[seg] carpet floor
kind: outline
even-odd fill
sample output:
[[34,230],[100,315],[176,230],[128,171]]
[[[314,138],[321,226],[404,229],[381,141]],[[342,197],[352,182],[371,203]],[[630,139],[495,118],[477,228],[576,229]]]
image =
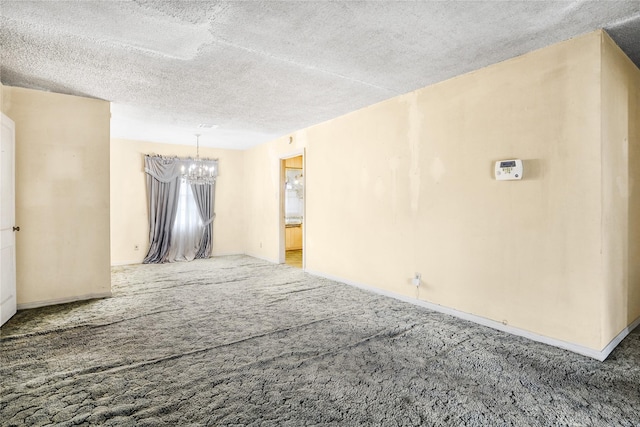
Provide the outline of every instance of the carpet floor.
[[185,263],[115,267],[112,272],[113,298],[20,311],[0,331],[0,422],[1,426],[74,425],[137,426],[420,426],[640,426],[640,334],[637,330],[629,335],[604,363],[332,281],[308,275],[301,270],[242,256],[231,256]]

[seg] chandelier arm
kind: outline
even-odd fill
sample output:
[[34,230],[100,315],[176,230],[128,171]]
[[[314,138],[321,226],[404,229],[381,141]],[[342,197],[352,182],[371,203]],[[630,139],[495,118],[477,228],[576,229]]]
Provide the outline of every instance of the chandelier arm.
[[184,165],[181,167],[183,179],[190,184],[207,184],[211,185],[215,183],[217,176],[217,162],[212,163],[209,159],[200,159],[199,154],[199,138],[200,134],[194,134],[197,138],[196,145],[196,158],[191,160],[188,165]]

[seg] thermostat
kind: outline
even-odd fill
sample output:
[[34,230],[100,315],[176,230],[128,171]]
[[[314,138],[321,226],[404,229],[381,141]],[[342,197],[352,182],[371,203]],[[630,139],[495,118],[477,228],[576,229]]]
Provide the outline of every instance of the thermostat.
[[521,160],[513,159],[515,160],[503,160],[495,162],[495,176],[496,180],[518,180],[522,179],[523,173],[523,165]]

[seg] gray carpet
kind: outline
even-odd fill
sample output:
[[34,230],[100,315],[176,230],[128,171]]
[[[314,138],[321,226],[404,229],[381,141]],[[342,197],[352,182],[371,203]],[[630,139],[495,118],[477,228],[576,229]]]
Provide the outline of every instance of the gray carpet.
[[627,337],[604,363],[321,278],[284,265],[274,265],[248,257],[234,256],[178,264],[129,266],[113,268],[113,298],[21,311],[0,330],[0,419],[2,426],[42,425],[183,426],[217,425],[284,426],[329,425],[352,426],[553,426],[640,426],[640,336],[637,330]]

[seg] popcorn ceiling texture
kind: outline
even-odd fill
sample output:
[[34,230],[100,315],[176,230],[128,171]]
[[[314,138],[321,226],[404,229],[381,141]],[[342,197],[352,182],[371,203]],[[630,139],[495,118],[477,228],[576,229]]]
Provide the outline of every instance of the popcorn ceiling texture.
[[570,425],[593,426],[636,426],[640,424],[640,332],[632,332],[604,363],[305,273],[300,270],[243,256],[230,256],[185,263],[113,267],[113,298],[20,311],[0,331],[0,418],[3,426],[42,425],[168,426],[185,425],[298,426],[308,425],[363,426],[535,426]]
[[202,136],[201,143],[224,148],[245,148],[410,91],[604,27],[638,65],[640,57],[640,1],[597,2],[452,2],[254,1],[245,2],[181,1],[20,1],[0,0],[0,79],[3,84],[98,98],[113,101],[112,137],[190,144],[199,123],[213,123],[220,127]]

